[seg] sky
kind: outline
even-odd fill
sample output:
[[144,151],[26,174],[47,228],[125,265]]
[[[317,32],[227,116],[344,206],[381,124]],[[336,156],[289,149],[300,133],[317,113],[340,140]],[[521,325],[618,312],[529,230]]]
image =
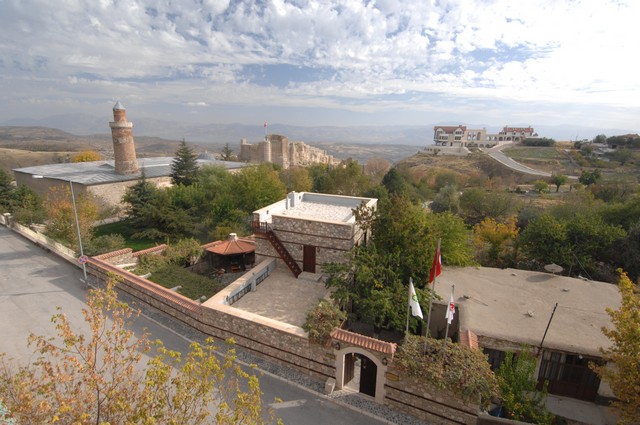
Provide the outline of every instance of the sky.
[[0,0],[0,123],[15,118],[39,119],[59,114],[84,114],[109,117],[114,103],[121,100],[131,115],[188,123],[238,123],[262,126],[264,122],[308,126],[412,125],[476,123],[499,128],[505,125],[572,125],[640,130],[640,31],[636,28],[640,12],[639,0],[386,0],[374,1],[293,0],[243,1],[221,0]]

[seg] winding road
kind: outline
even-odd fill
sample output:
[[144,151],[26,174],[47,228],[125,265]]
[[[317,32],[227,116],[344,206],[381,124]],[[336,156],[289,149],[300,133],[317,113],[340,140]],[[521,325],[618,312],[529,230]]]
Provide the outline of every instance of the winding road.
[[550,177],[552,174],[548,172],[537,170],[524,165],[510,158],[503,153],[502,154],[502,149],[513,145],[511,143],[497,145],[491,148],[480,148],[481,151],[497,161],[511,169],[522,173],[544,177]]

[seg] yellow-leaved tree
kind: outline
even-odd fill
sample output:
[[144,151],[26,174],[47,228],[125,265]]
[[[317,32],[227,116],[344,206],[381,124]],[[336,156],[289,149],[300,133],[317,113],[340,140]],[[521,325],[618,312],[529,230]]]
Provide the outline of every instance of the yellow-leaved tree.
[[501,266],[513,259],[517,254],[514,249],[513,243],[518,235],[518,230],[515,217],[511,217],[504,223],[498,223],[494,218],[487,217],[478,224],[474,226],[474,242],[478,250],[478,254],[481,264],[488,266]]
[[620,307],[616,310],[608,308],[607,312],[610,316],[613,328],[603,328],[603,333],[611,340],[611,346],[606,349],[601,349],[606,364],[602,366],[592,365],[594,369],[602,379],[608,383],[617,399],[613,404],[620,412],[619,424],[637,424],[640,417],[640,294],[638,285],[634,284],[623,271],[619,269],[620,279],[618,284],[622,299]]
[[[111,277],[104,290],[91,290],[83,314],[89,330],[84,332],[76,331],[62,311],[52,318],[59,337],[53,338],[31,335],[28,340],[35,346],[36,360],[16,370],[4,356],[0,365],[0,399],[8,417],[16,423],[107,424],[153,424],[186,425],[211,423],[224,424],[264,424],[276,421],[272,413],[263,409],[260,385],[257,377],[244,371],[237,363],[234,349],[229,347],[224,355],[218,358],[213,340],[209,338],[204,345],[192,343],[190,352],[184,355],[166,348],[158,341],[152,344],[147,333],[137,337],[127,324],[139,314],[117,298],[114,287],[116,278]],[[156,345],[156,356],[145,362],[145,354],[150,353],[152,345]]]
[[99,161],[103,159],[101,154],[96,151],[92,150],[86,150],[78,153],[71,158],[71,162],[75,163],[84,162]]

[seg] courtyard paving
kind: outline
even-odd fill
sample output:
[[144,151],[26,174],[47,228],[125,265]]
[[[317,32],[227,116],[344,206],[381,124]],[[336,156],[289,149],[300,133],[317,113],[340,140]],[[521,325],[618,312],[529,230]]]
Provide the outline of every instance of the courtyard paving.
[[326,289],[324,283],[315,279],[316,275],[301,275],[301,278],[296,278],[287,268],[276,268],[269,277],[259,284],[255,292],[249,292],[233,304],[234,308],[256,314],[299,327],[303,325],[308,311],[313,307],[318,304],[319,300],[329,296],[330,291]]

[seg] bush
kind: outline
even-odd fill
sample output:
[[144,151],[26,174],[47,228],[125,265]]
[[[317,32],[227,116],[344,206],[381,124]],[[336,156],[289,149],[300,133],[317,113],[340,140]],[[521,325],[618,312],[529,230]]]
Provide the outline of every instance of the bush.
[[196,239],[190,238],[188,239],[182,239],[175,243],[168,246],[164,254],[168,263],[175,264],[181,266],[190,266],[198,262],[198,261],[203,255],[204,251],[199,242]]
[[[397,352],[394,362],[399,368],[410,376],[417,378],[422,382],[429,382],[438,387],[452,392],[465,400],[486,406],[490,403],[491,399],[499,394],[499,390],[496,377],[492,371],[486,357],[481,351],[465,347],[459,344],[428,338],[426,354],[424,350],[425,338],[408,334]],[[442,349],[447,350],[444,362]]]
[[324,344],[333,329],[340,326],[346,318],[346,313],[340,310],[338,306],[327,300],[322,300],[318,305],[308,312],[303,328],[309,335],[309,341],[319,344]]
[[541,392],[537,391],[537,381],[535,377],[536,366],[537,362],[529,347],[523,346],[517,358],[513,352],[507,352],[503,363],[496,373],[500,389],[502,404],[506,411],[506,418],[538,424],[552,424],[555,416],[545,409],[545,401],[547,393],[545,384]]
[[122,235],[118,234],[109,234],[95,237],[91,239],[85,248],[85,255],[93,256],[121,249],[125,247],[126,243],[125,239]]

